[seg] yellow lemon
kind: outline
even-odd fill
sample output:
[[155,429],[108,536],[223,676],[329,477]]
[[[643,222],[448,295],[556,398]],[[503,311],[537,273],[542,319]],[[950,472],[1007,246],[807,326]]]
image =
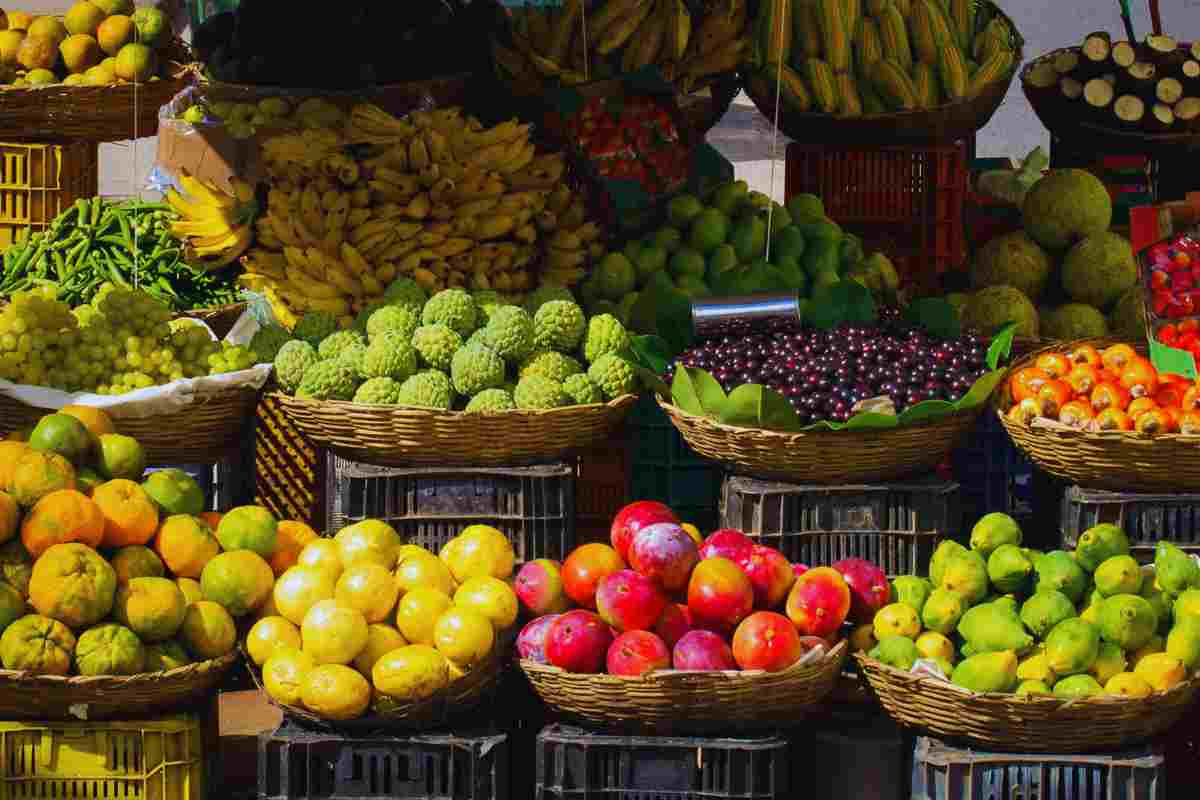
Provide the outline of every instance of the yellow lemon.
[[1155,691],[1164,692],[1169,690],[1183,681],[1186,677],[1186,669],[1181,660],[1166,653],[1152,653],[1142,658],[1134,669],[1135,674],[1144,679]]
[[917,637],[915,644],[918,652],[923,659],[943,658],[952,663],[955,661],[955,648],[952,642],[945,636],[939,633],[928,631]]
[[399,549],[403,545],[400,536],[390,525],[379,520],[368,519],[342,529],[335,535],[334,539],[343,568],[348,568],[362,562],[375,563],[389,570],[395,566]]
[[480,662],[490,654],[495,640],[495,633],[491,621],[479,612],[468,608],[454,607],[443,613],[434,626],[434,643],[438,650],[448,659],[462,666],[470,666]]
[[264,686],[269,696],[281,704],[296,705],[300,700],[302,683],[307,674],[316,666],[311,656],[301,651],[293,649],[278,649],[264,663],[262,671]]
[[429,697],[444,689],[449,684],[449,672],[447,660],[438,650],[426,645],[409,645],[385,654],[376,663],[372,671],[372,681],[377,691],[389,697],[405,700],[417,700]]
[[296,566],[305,566],[318,568],[331,572],[333,582],[337,580],[343,570],[343,566],[338,551],[338,545],[331,539],[322,538],[304,545],[297,557]]
[[370,678],[375,663],[385,654],[393,650],[406,646],[408,643],[396,628],[389,625],[375,623],[368,626],[368,643],[355,659],[352,665],[364,675]]
[[305,616],[301,629],[304,651],[310,654],[317,664],[350,664],[366,646],[368,639],[368,625],[362,614],[356,610],[339,605],[335,600],[324,600],[314,605]]
[[415,589],[423,587],[435,589],[449,595],[454,593],[456,584],[450,570],[440,559],[424,550],[418,548],[419,552],[411,552],[406,555],[402,555],[395,570],[395,576],[399,592],[404,594]]
[[334,720],[349,720],[361,716],[370,703],[371,687],[366,678],[350,667],[339,664],[324,664],[310,671],[303,681],[301,689],[301,702],[307,709],[324,718]]
[[280,616],[262,618],[252,626],[246,638],[246,649],[254,664],[261,667],[275,651],[282,648],[300,650],[302,646],[300,631],[294,624]]
[[449,594],[428,588],[419,588],[407,593],[399,602],[396,615],[396,627],[410,643],[432,645],[434,625],[439,617],[454,604]]
[[474,610],[484,615],[498,632],[513,625],[519,612],[518,600],[513,589],[505,582],[493,577],[473,577],[463,583],[454,594],[454,602],[456,606]]
[[1154,692],[1153,688],[1143,677],[1131,672],[1121,672],[1111,677],[1105,685],[1105,691],[1110,694],[1134,698],[1145,698]]
[[295,624],[302,624],[310,609],[321,601],[330,600],[334,597],[336,584],[334,576],[328,570],[307,566],[296,566],[287,570],[276,582],[273,592],[274,603],[280,615]]
[[367,562],[361,562],[344,570],[336,585],[334,597],[340,604],[360,611],[369,623],[384,621],[390,617],[395,606],[399,593],[399,588],[395,579],[391,572],[378,564]]
[[505,535],[496,528],[485,525],[471,525],[440,549],[439,557],[449,568],[454,578],[460,584],[473,577],[491,576],[505,581],[513,574],[515,555],[511,544]]

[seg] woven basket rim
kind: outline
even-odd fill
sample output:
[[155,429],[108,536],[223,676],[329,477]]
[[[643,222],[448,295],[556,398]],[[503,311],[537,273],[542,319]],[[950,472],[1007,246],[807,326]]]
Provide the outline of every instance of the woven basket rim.
[[572,413],[577,413],[582,410],[619,409],[637,400],[638,394],[625,394],[604,403],[570,405],[551,409],[512,409],[486,414],[480,414],[454,410],[442,410],[416,406],[358,403],[347,401],[323,400],[312,400],[289,395],[275,388],[267,392],[267,396],[275,396],[283,398],[283,404],[326,405],[335,409],[343,406],[384,410],[391,410],[395,413],[419,417],[449,419],[458,419],[464,417],[476,418],[480,417],[513,419],[523,417],[542,419]]
[[106,689],[119,690],[121,685],[132,683],[154,683],[188,676],[193,673],[210,671],[215,668],[222,669],[232,665],[240,656],[236,647],[228,653],[217,658],[194,662],[163,671],[137,673],[130,675],[96,675],[92,676],[74,675],[65,676],[34,673],[29,671],[0,669],[0,679],[6,682],[22,684],[34,689],[59,688],[67,687],[76,688],[87,688],[96,684],[104,684]]

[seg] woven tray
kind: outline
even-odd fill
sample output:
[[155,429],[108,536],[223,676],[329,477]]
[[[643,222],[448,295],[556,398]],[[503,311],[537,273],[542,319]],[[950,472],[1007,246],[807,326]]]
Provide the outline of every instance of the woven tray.
[[[119,432],[137,439],[141,443],[149,464],[188,464],[217,463],[240,447],[246,422],[254,415],[258,392],[248,388],[227,388],[214,393],[203,399],[165,414],[142,418],[124,417],[115,418],[114,422]],[[5,395],[0,395],[0,434],[29,427],[52,410],[25,405]]]
[[862,673],[887,713],[899,724],[919,729],[941,739],[965,740],[978,748],[1002,752],[1051,753],[1082,753],[1116,749],[1142,743],[1167,731],[1190,709],[1200,685],[1200,680],[1191,679],[1165,693],[1156,693],[1144,699],[1126,699],[1107,696],[1083,699],[1067,699],[1050,696],[1019,696],[1011,694],[977,694],[938,679],[915,675],[883,664],[860,653],[855,655]]
[[[994,14],[1009,26],[1015,46],[1014,67],[1005,77],[988,85],[974,98],[929,109],[847,117],[822,113],[793,111],[781,103],[778,124],[779,130],[792,139],[808,143],[829,143],[844,147],[855,144],[876,144],[954,142],[971,137],[988,123],[1002,103],[1022,58],[1023,40],[1011,19],[992,2],[984,0],[979,5],[991,8]],[[761,113],[769,120],[775,120],[776,94],[773,80],[768,82],[747,76],[744,89]]]
[[[1005,382],[993,396],[994,411],[1017,447],[1046,472],[1080,486],[1126,492],[1165,492],[1194,491],[1200,484],[1200,438],[1175,434],[1152,435],[1119,431],[1093,432],[1074,429],[1025,426],[1009,419],[1006,414],[1013,404]],[[1056,343],[1034,351],[1013,363],[1010,374],[1032,365],[1045,352],[1066,352],[1084,344],[1091,344],[1101,349],[1118,341],[1110,338]],[[1144,354],[1146,349],[1143,343],[1137,347]]]
[[754,728],[771,729],[799,724],[805,715],[821,705],[836,685],[848,652],[847,642],[841,642],[821,661],[774,673],[725,671],[698,672],[666,670],[635,678],[598,674],[569,673],[552,666],[521,660],[520,665],[539,697],[554,711],[586,723],[658,732],[725,732]]
[[428,465],[516,465],[552,461],[571,450],[582,449],[601,443],[620,424],[636,402],[636,395],[625,395],[607,403],[567,407],[541,411],[513,411],[488,415],[441,411],[421,408],[305,400],[279,393],[272,393],[284,413],[317,448],[326,448],[349,460],[385,466]]
[[963,411],[934,421],[881,430],[850,431],[816,431],[789,433],[726,425],[701,416],[690,414],[660,398],[656,399],[689,446],[703,456],[733,466],[739,473],[823,485],[880,482],[932,471],[968,435],[983,407]]
[[103,719],[147,717],[189,708],[216,689],[228,672],[239,661],[239,654],[235,651],[220,658],[187,665],[163,672],[144,673],[128,676],[64,676],[40,675],[0,669],[0,719]]
[[73,86],[55,85],[32,88],[0,88],[0,137],[19,141],[51,136],[57,140],[118,141],[154,136],[158,131],[158,110],[187,86],[199,72],[189,47],[177,37],[160,54],[171,77],[144,83],[101,86]]
[[175,318],[188,318],[200,320],[208,325],[218,339],[223,339],[232,329],[247,307],[247,302],[239,302],[215,307],[183,311],[175,314]]

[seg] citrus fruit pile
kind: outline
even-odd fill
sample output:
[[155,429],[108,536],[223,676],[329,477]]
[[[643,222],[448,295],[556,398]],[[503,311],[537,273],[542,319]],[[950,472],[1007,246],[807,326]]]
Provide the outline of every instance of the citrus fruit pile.
[[41,418],[24,440],[0,441],[0,659],[5,669],[56,675],[124,675],[165,670],[230,654],[236,643],[236,618],[251,613],[269,598],[275,577],[316,533],[299,523],[280,522],[258,505],[236,508],[223,515],[205,511],[204,493],[191,477],[177,468],[146,472],[144,453],[136,440],[120,434],[104,411],[86,406],[69,406]]
[[296,552],[294,565],[280,575],[247,636],[246,651],[255,665],[261,667],[264,688],[277,703],[301,707],[325,719],[346,720],[364,715],[375,696],[378,709],[429,698],[477,668],[493,654],[500,634],[515,624],[519,602],[508,581],[514,570],[514,551],[501,531],[483,524],[468,527],[435,554],[419,546],[403,543],[395,529],[380,520],[365,520],[342,529],[332,538],[313,539]]
[[1049,352],[1038,357],[1033,365],[1016,371],[1009,381],[1009,390],[1013,404],[1008,413],[1010,419],[1027,425],[1037,419],[1050,419],[1075,428],[1092,431],[1135,431],[1147,434],[1179,433],[1193,435],[1200,433],[1200,386],[1185,377],[1160,372],[1129,344],[1119,343],[1100,350],[1090,345],[1082,345],[1069,352]]

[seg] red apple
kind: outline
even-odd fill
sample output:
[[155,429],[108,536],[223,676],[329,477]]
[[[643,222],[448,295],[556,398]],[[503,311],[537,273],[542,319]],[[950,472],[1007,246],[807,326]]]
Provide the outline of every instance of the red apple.
[[595,595],[598,584],[603,577],[623,569],[626,565],[614,549],[602,543],[589,543],[576,548],[566,559],[561,572],[566,596],[580,606],[592,610],[596,608]]
[[628,550],[633,538],[638,531],[649,525],[666,522],[679,523],[677,516],[667,505],[656,501],[638,501],[627,505],[617,512],[610,529],[610,538],[613,547],[623,559],[628,559]]
[[549,625],[545,635],[544,648],[547,662],[568,672],[581,673],[597,673],[603,670],[608,649],[613,640],[609,627],[594,613],[578,609],[561,614]]
[[747,536],[742,532],[735,529],[725,528],[713,532],[704,541],[700,548],[700,559],[707,559],[717,557],[725,558],[736,563],[748,557],[754,545],[754,540]]
[[753,611],[753,587],[744,573],[733,561],[719,557],[702,560],[695,568],[688,585],[688,606],[695,626],[721,632],[732,632],[741,621]]
[[801,634],[809,636],[827,637],[835,633],[845,621],[851,606],[850,589],[839,572],[829,567],[819,567],[810,570],[797,579],[787,599],[787,615]]
[[514,591],[524,608],[536,616],[561,613],[569,609],[570,603],[565,594],[561,572],[562,566],[559,562],[549,559],[539,559],[525,563],[515,577]]
[[792,562],[792,568],[794,575],[798,578],[811,569],[807,565],[797,562]]
[[775,609],[783,604],[796,577],[787,559],[776,549],[760,545],[754,545],[748,557],[737,563],[750,580],[754,589],[755,609]]
[[709,671],[734,670],[739,669],[730,647],[718,634],[705,630],[692,630],[685,634],[675,645],[672,656],[674,668],[680,670]]
[[803,652],[798,632],[790,620],[781,614],[768,611],[760,611],[752,614],[740,623],[733,637],[732,648],[735,661],[744,670],[760,669],[769,672],[781,671],[795,664]]
[[643,528],[636,533],[629,547],[629,562],[634,570],[652,579],[669,592],[679,591],[687,585],[692,570],[699,560],[698,550],[694,542],[682,527],[675,523],[658,523]]
[[851,608],[849,619],[862,625],[871,622],[878,611],[889,603],[890,595],[890,586],[884,571],[871,562],[858,558],[847,558],[833,564],[832,568],[840,573],[848,586],[851,594]]
[[608,624],[619,631],[650,630],[660,618],[667,604],[667,599],[654,582],[639,573],[626,569],[605,576],[600,582],[596,592],[596,603],[599,616]]
[[654,632],[666,643],[669,648],[673,648],[680,638],[692,629],[692,620],[690,612],[686,605],[677,603],[669,603],[664,610],[654,628]]
[[669,668],[671,664],[670,651],[662,640],[654,634],[643,630],[625,632],[611,643],[606,654],[606,667],[609,674],[621,676],[639,676],[652,671]]
[[533,661],[542,664],[547,663],[545,652],[545,638],[550,625],[558,618],[558,614],[550,614],[536,618],[525,625],[517,637],[516,644],[517,651],[520,659]]

